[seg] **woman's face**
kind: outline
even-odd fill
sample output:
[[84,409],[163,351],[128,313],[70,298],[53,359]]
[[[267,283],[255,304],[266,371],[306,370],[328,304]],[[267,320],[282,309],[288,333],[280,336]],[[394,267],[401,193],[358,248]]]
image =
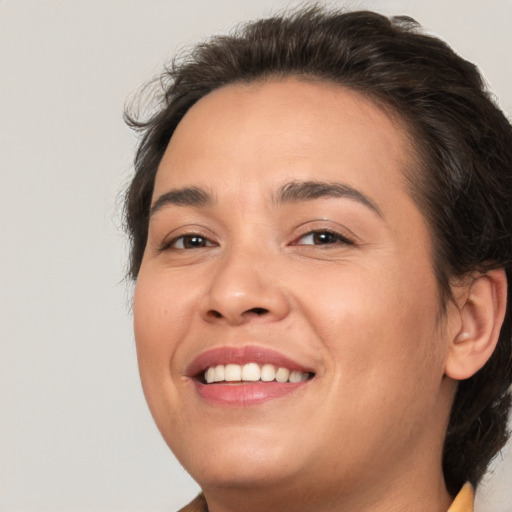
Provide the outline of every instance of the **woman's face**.
[[291,79],[227,86],[205,96],[185,115],[169,143],[156,177],[148,241],[136,286],[134,307],[136,340],[143,388],[156,423],[173,452],[203,488],[230,487],[292,488],[308,483],[309,488],[340,493],[359,486],[440,465],[441,449],[451,396],[444,378],[445,347],[436,281],[432,270],[430,237],[425,220],[407,192],[403,171],[414,164],[410,144],[398,122],[362,96],[336,85]]

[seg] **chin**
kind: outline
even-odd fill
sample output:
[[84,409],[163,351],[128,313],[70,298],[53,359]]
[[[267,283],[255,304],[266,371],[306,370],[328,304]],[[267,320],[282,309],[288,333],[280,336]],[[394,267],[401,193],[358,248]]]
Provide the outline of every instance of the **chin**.
[[300,472],[304,469],[304,463],[297,458],[298,452],[297,448],[290,449],[280,436],[270,436],[268,432],[264,435],[260,432],[254,432],[254,429],[240,427],[229,429],[218,436],[201,436],[191,449],[183,444],[170,443],[171,449],[184,467],[201,486],[230,487],[261,486],[271,486],[287,480],[292,474]]
[[195,473],[189,472],[196,482],[197,481],[202,488],[212,487],[221,488],[236,488],[243,489],[245,488],[255,490],[259,488],[270,488],[279,485],[290,477],[284,473],[280,473],[275,466],[268,462],[260,465],[257,467],[237,462],[232,465],[227,465],[221,468],[216,465],[214,467],[202,468]]

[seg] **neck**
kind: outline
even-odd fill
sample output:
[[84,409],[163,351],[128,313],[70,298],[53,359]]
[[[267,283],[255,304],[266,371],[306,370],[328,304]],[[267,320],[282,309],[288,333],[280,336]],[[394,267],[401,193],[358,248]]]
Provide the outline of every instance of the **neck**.
[[236,488],[209,488],[204,490],[209,512],[266,512],[277,509],[281,512],[411,512],[447,512],[452,500],[447,491],[442,474],[438,474],[436,478],[425,478],[414,484],[408,479],[381,482],[378,486],[366,480],[358,489],[347,489],[340,487],[336,489],[330,489],[326,486],[320,491],[319,487],[303,486],[281,484],[272,488],[251,486]]

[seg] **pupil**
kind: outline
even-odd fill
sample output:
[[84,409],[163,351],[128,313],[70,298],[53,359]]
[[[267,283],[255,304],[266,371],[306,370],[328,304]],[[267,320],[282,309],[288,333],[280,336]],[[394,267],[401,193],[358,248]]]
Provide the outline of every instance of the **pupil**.
[[185,239],[184,242],[185,247],[190,248],[204,247],[204,240],[202,237],[196,236],[190,236]]
[[326,244],[333,243],[336,241],[336,237],[337,236],[332,233],[326,232],[322,232],[324,233],[316,233],[315,236],[315,243],[322,244]]

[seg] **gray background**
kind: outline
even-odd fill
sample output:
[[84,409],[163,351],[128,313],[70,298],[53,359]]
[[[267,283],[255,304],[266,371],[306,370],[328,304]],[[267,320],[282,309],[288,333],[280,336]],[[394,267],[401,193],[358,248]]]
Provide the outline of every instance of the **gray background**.
[[[198,489],[168,451],[149,417],[139,385],[129,310],[131,290],[122,283],[126,251],[115,202],[129,174],[135,139],[123,124],[121,114],[126,97],[161,69],[163,62],[178,49],[212,33],[227,30],[237,22],[267,14],[280,7],[297,3],[274,0],[62,0],[0,0],[0,292],[1,296],[0,327],[0,510],[13,512],[46,511],[164,511],[171,512],[188,501]],[[367,7],[391,14],[411,14],[428,29],[446,39],[456,50],[479,65],[508,115],[512,112],[511,32],[512,0],[365,1],[331,2],[350,7]],[[479,512],[510,512],[512,508],[512,455],[510,447],[478,493]]]

